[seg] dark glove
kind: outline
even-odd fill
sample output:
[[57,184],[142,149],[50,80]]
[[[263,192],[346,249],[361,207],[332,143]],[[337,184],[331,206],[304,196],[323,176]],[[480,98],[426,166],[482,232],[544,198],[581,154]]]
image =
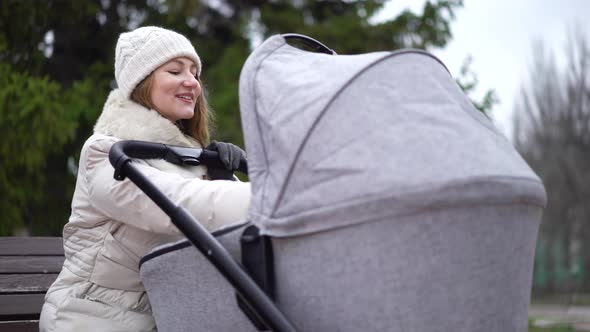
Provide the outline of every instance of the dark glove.
[[241,161],[246,159],[246,152],[234,144],[222,142],[212,141],[206,148],[207,150],[216,151],[219,155],[219,159],[225,168],[219,168],[209,167],[207,172],[210,179],[215,180],[221,179],[224,180],[233,180],[233,172],[238,169]]

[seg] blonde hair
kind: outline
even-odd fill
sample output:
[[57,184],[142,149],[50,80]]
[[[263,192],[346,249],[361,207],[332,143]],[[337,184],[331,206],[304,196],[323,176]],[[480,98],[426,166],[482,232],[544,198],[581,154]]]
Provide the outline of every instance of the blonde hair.
[[[184,134],[193,138],[204,147],[208,145],[210,140],[209,127],[213,121],[213,115],[209,107],[206,96],[206,91],[200,79],[199,80],[202,90],[197,99],[194,111],[194,116],[189,119],[180,119],[176,124]],[[150,92],[152,87],[154,74],[152,73],[139,83],[133,91],[131,95],[131,100],[147,108],[156,110],[152,101]]]

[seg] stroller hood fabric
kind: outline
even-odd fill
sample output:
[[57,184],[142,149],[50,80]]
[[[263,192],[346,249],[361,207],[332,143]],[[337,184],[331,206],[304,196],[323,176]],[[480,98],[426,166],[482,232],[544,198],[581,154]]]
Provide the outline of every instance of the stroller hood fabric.
[[357,55],[331,55],[308,52],[289,45],[282,36],[278,35],[268,39],[252,53],[244,65],[240,78],[240,106],[252,188],[252,198],[248,218],[265,234],[281,237],[306,234],[361,223],[422,213],[445,208],[515,203],[545,206],[546,197],[542,183],[505,137],[497,130],[485,115],[475,109],[439,59],[423,51],[408,49],[392,52],[380,52]]

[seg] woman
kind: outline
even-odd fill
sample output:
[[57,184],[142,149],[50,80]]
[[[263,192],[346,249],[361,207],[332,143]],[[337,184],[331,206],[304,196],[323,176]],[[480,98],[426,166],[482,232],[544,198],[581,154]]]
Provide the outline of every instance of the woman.
[[[190,147],[202,147],[208,145],[208,107],[200,82],[201,62],[193,46],[183,35],[158,27],[142,27],[130,32],[121,34],[117,42],[115,60],[115,75],[118,87],[110,93],[94,129],[94,133],[86,142],[81,152],[76,188],[73,198],[71,216],[63,231],[65,259],[62,271],[47,293],[40,320],[40,331],[152,331],[156,329],[147,296],[140,280],[138,267],[140,258],[156,245],[177,240],[182,237],[170,220],[144,193],[128,180],[116,181],[113,177],[113,169],[108,160],[109,149],[116,142],[123,139],[134,139]],[[226,225],[239,222],[245,217],[250,198],[250,184],[237,181],[210,181],[205,167],[180,167],[161,160],[135,161],[136,166],[160,189],[177,204],[185,207],[210,231]],[[231,144],[214,142],[211,147],[216,148],[230,171],[234,170],[244,154],[242,150]]]

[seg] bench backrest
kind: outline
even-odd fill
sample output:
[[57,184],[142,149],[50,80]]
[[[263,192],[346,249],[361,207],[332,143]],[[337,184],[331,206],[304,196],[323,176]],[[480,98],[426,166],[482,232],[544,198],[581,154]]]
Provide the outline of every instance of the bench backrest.
[[24,325],[36,326],[44,300],[44,295],[61,270],[64,259],[63,242],[61,237],[0,237],[0,331],[9,327],[13,330],[24,331],[30,330]]

